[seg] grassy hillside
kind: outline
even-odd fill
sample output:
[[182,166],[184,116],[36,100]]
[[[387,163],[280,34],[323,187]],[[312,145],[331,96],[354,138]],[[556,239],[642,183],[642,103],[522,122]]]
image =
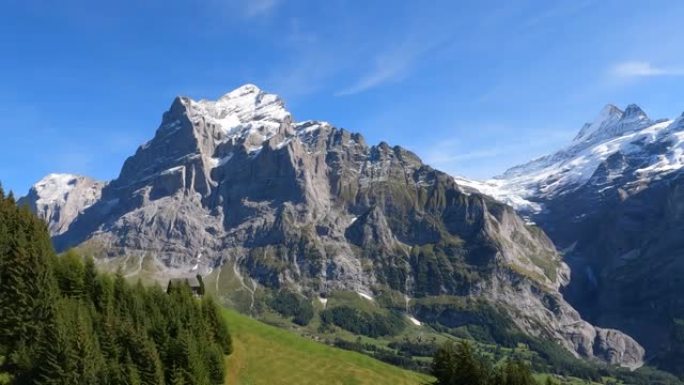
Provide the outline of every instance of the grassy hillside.
[[227,360],[227,384],[246,385],[310,384],[371,385],[416,385],[430,382],[430,377],[398,368],[381,362],[364,355],[331,347],[305,338],[284,330],[264,324],[231,310],[225,310],[224,314],[228,321],[233,340],[234,353]]
[[[431,355],[402,352],[391,344],[407,342],[439,345],[447,340],[467,339],[474,343],[479,353],[487,355],[496,363],[511,357],[532,363],[539,380],[545,381],[544,372],[566,373],[566,377],[552,376],[563,385],[588,384],[682,384],[675,377],[651,368],[643,368],[636,372],[614,368],[594,366],[579,360],[567,360],[562,349],[551,344],[551,357],[543,357],[526,344],[520,343],[514,346],[502,346],[486,339],[480,342],[476,332],[484,325],[476,324],[473,328],[463,327],[447,330],[429,324],[415,325],[406,318],[406,327],[400,334],[375,338],[356,335],[339,327],[323,327],[320,315],[325,308],[348,306],[368,312],[386,314],[388,307],[396,308],[403,304],[403,296],[386,293],[370,301],[353,292],[329,292],[326,307],[319,300],[313,299],[314,316],[306,326],[296,325],[288,318],[270,308],[268,302],[273,294],[247,277],[243,277],[232,264],[227,264],[204,277],[207,292],[213,295],[223,305],[255,316],[269,325],[242,315],[235,310],[225,310],[234,337],[236,353],[229,358],[228,384],[395,384],[420,384],[429,382],[429,377],[378,361],[370,357],[378,352],[395,353],[390,359],[402,354],[409,354],[420,365],[429,365]],[[108,258],[105,270],[116,271],[121,266],[124,276],[133,281],[154,282],[155,265],[146,258],[139,257]],[[424,300],[413,300],[410,306],[429,304],[449,299],[432,297]],[[330,344],[336,344],[344,349],[314,342],[313,337]],[[595,383],[577,379],[572,375],[587,378],[594,378]],[[356,344],[351,346],[338,345],[339,341]]]

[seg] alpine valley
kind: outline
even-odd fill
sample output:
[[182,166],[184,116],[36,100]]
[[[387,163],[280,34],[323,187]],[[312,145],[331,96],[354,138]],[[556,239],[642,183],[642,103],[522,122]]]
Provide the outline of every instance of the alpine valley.
[[608,105],[594,122],[585,125],[569,147],[511,170],[489,181],[478,182],[452,176],[432,168],[407,149],[383,143],[369,146],[362,136],[322,121],[295,121],[279,97],[247,84],[213,101],[179,97],[172,101],[153,137],[125,161],[116,180],[97,181],[85,176],[50,174],[34,185],[22,202],[46,221],[57,250],[77,249],[96,258],[101,269],[119,270],[128,277],[165,283],[169,278],[202,276],[206,285],[223,303],[258,318],[286,320],[312,334],[356,333],[370,337],[393,336],[416,328],[516,349],[524,344],[551,365],[566,360],[604,367],[639,368],[645,364],[684,374],[684,302],[677,296],[684,288],[682,255],[684,251],[684,177],[677,172],[684,163],[684,119],[651,121],[636,105],[623,110]]

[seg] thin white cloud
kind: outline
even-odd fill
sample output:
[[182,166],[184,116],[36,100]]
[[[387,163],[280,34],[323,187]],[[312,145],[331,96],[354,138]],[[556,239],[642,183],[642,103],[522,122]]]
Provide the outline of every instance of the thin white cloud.
[[464,161],[492,158],[501,155],[505,150],[501,148],[494,148],[470,151],[459,153],[454,153],[453,149],[450,150],[443,147],[439,147],[428,151],[426,155],[426,162],[433,165],[439,166],[444,165],[448,165],[452,163],[458,163]]
[[250,17],[254,17],[263,16],[269,14],[275,10],[280,3],[280,0],[248,0],[244,2],[244,8],[245,16]]
[[435,48],[445,42],[446,39],[434,39],[434,36],[431,41],[422,38],[412,37],[393,49],[382,52],[375,56],[373,68],[367,72],[351,85],[335,93],[336,96],[342,96],[351,95],[363,92],[387,83],[399,81],[409,74],[418,61]]
[[[553,6],[542,11],[534,15],[521,24],[525,27],[533,27],[547,22],[551,22],[558,19],[569,17],[585,9],[593,4],[593,0],[588,0],[584,1],[579,1],[559,2]],[[553,4],[555,3],[549,2]]]
[[217,32],[223,32],[226,22],[234,23],[237,22],[252,22],[259,18],[270,21],[272,16],[278,9],[283,4],[282,0],[205,0],[198,3],[206,17],[213,21],[218,19],[219,23],[208,23],[204,26],[211,31]]
[[623,78],[645,77],[666,76],[684,76],[684,68],[667,68],[655,66],[649,62],[643,61],[629,61],[627,62],[619,63],[612,68],[611,73],[615,76]]
[[[473,137],[465,140],[459,139],[443,139],[433,143],[426,148],[415,150],[422,156],[426,163],[436,168],[453,175],[462,175],[470,178],[481,179],[488,179],[503,172],[514,165],[524,163],[538,156],[554,151],[570,141],[576,130],[546,128],[527,132],[521,132],[520,138],[508,140],[504,143],[497,141],[483,143],[483,137]],[[514,131],[510,127],[494,125],[489,127],[483,126],[481,131],[489,133],[493,130],[498,131],[502,134],[507,131]],[[476,149],[472,144],[476,142]]]
[[337,96],[342,96],[355,94],[366,91],[385,83],[400,80],[404,77],[409,69],[417,58],[418,52],[408,50],[404,51],[394,52],[387,54],[381,55],[376,58],[375,68],[370,71],[357,80],[354,84],[336,93]]

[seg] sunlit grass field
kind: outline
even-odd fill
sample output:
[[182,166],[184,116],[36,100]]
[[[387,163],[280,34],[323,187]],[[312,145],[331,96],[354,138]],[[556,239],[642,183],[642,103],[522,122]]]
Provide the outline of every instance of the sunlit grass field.
[[358,353],[342,350],[319,343],[285,330],[270,326],[240,314],[232,310],[225,310],[224,314],[228,322],[233,338],[234,353],[227,359],[227,384],[252,385],[320,385],[324,384],[357,385],[411,385],[426,384],[432,380],[429,376],[404,370]]

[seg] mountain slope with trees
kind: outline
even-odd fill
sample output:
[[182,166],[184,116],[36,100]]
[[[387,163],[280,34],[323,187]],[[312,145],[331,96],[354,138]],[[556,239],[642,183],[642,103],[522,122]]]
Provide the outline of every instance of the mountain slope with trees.
[[232,351],[231,337],[219,309],[210,297],[196,299],[186,285],[171,286],[167,293],[158,286],[130,285],[121,274],[114,276],[98,273],[92,260],[85,260],[71,251],[57,258],[51,245],[46,225],[25,207],[19,208],[11,195],[6,197],[0,188],[0,371],[2,380],[11,384],[57,385],[89,384],[134,385],[191,384],[201,385],[222,384],[225,376],[225,355]]

